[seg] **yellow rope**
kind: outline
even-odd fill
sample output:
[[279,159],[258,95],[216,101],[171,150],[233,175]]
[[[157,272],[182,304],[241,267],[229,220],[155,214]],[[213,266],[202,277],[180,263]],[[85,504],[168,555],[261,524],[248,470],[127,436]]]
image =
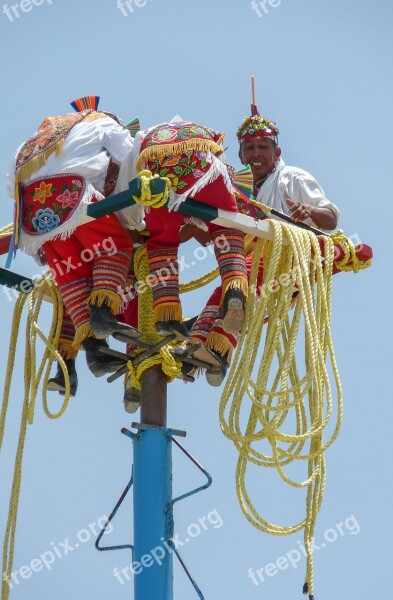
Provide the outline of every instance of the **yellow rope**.
[[2,239],[11,235],[12,235],[13,229],[13,224],[10,224],[1,228],[0,229],[0,239]]
[[[260,255],[263,248],[265,286],[259,299],[251,294],[246,309],[246,321],[220,402],[219,414],[222,431],[234,444],[239,454],[236,472],[236,486],[238,498],[243,512],[251,524],[260,530],[275,535],[287,535],[303,529],[307,556],[306,580],[310,595],[313,595],[313,568],[312,545],[316,518],[322,502],[325,486],[325,451],[335,440],[339,432],[342,416],[342,391],[335,359],[330,328],[332,266],[334,253],[333,239],[323,237],[326,268],[322,268],[321,254],[318,239],[312,233],[279,221],[270,220],[274,235],[274,242],[258,240],[254,253],[249,288],[255,289]],[[283,481],[296,488],[306,488],[306,516],[296,524],[284,526],[274,524],[263,518],[251,499],[246,487],[246,474],[249,463],[275,469]],[[302,482],[298,480],[284,468],[296,461],[308,463],[307,476]],[[335,386],[337,409],[333,411],[333,392],[327,365],[329,359]],[[299,290],[293,314],[289,313],[296,285]],[[303,344],[304,354],[301,365],[295,355],[299,356]],[[282,245],[283,235],[289,239],[289,245]],[[323,435],[329,425],[328,439],[324,440]],[[266,325],[265,314],[270,317]]]
[[[10,495],[8,516],[3,547],[1,600],[8,600],[10,588],[6,581],[11,576],[14,554],[14,549],[21,481],[23,456],[27,429],[27,425],[33,423],[36,399],[40,383],[42,380],[42,398],[45,415],[54,420],[64,414],[68,404],[70,392],[70,384],[67,370],[64,361],[56,349],[60,333],[62,317],[62,303],[58,289],[44,277],[35,282],[35,287],[29,296],[25,294],[20,293],[16,301],[11,327],[9,351],[5,380],[3,398],[0,416],[0,449],[3,440],[13,374],[14,370],[16,346],[20,327],[23,309],[27,304],[27,321],[25,339],[24,395],[19,436],[16,453],[12,486]],[[63,404],[55,414],[49,411],[46,396],[46,389],[51,367],[54,360],[59,360],[65,376],[66,388]],[[44,295],[50,295],[54,308],[48,337],[45,336],[38,325],[38,318]],[[38,368],[36,358],[36,346],[37,336],[45,343],[45,349]]]
[[[147,207],[159,208],[165,205],[168,199],[171,182],[169,178],[165,177],[160,178],[157,174],[153,176],[150,170],[141,170],[137,176],[141,183],[141,193],[140,197],[136,196],[132,196],[135,202]],[[165,188],[163,193],[157,194],[152,194],[150,184],[153,179],[159,179],[166,182]]]
[[219,271],[218,267],[206,274],[195,280],[182,284],[180,284],[179,289],[180,294],[189,292],[200,288],[210,283],[219,276]]
[[332,234],[332,238],[335,243],[340,245],[344,251],[344,257],[339,261],[335,259],[335,264],[340,271],[345,271],[347,272],[352,271],[356,273],[371,266],[371,259],[363,261],[358,259],[355,247],[351,240],[345,236],[342,230],[338,230]]
[[[129,377],[131,377],[132,384],[136,389],[141,389],[141,376],[145,370],[157,364],[162,364],[162,370],[167,376],[170,383],[175,378],[181,376],[181,362],[175,360],[170,351],[170,345],[167,345],[160,349],[158,353],[144,360],[135,367],[130,360],[128,363],[129,371]],[[139,297],[138,308],[138,330],[143,333],[143,340],[148,342],[154,344],[160,341],[163,338],[157,334],[153,314],[153,301],[151,288],[148,285]],[[134,261],[135,273],[138,281],[145,281],[149,273],[149,269],[146,246],[144,245],[136,249]],[[135,354],[135,356],[139,355],[144,350],[138,350]]]

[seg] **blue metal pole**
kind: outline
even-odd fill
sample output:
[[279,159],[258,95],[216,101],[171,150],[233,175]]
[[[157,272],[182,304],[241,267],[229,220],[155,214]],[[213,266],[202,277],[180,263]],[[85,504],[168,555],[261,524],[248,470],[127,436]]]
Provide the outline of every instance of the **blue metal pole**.
[[134,458],[133,472],[134,482],[133,490],[134,500],[134,560],[132,565],[134,574],[134,600],[173,600],[173,562],[172,551],[169,542],[173,536],[172,482],[172,440],[171,431],[166,428],[167,420],[167,380],[159,364],[145,371],[141,379],[141,424],[133,424],[139,430],[133,438]]
[[135,600],[173,600],[173,561],[172,550],[168,543],[173,536],[172,485],[172,441],[171,432],[163,427],[157,427],[141,424],[137,424],[138,432],[133,439],[134,459],[133,471],[134,479],[133,493],[134,497],[134,560],[132,566],[134,574],[134,594]]

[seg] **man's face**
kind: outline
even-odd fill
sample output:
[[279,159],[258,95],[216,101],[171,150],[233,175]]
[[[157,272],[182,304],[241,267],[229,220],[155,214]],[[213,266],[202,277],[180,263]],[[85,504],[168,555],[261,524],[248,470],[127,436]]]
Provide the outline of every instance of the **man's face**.
[[258,180],[269,174],[273,169],[277,160],[281,154],[281,150],[274,142],[271,138],[265,137],[251,137],[253,138],[243,140],[240,145],[239,154],[240,159],[243,165],[250,165],[254,180]]
[[117,179],[119,172],[119,166],[111,160],[108,167],[108,168],[104,186],[104,196],[107,197],[114,191],[116,185]]

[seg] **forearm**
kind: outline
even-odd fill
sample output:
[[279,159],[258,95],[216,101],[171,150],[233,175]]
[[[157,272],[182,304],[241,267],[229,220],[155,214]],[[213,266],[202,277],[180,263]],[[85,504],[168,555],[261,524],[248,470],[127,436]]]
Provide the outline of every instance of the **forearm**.
[[310,217],[318,228],[329,230],[334,230],[337,225],[337,217],[333,211],[327,208],[323,208],[315,207],[310,206]]

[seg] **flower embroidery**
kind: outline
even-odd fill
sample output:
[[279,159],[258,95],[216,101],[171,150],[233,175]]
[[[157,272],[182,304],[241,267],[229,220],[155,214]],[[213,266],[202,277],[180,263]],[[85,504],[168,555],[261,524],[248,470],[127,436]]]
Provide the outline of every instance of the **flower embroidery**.
[[176,192],[179,186],[179,179],[175,174],[171,173],[167,175],[171,182],[171,189],[175,192]]
[[196,125],[190,128],[191,132],[195,134],[205,138],[209,136],[205,135],[207,134],[207,132],[206,128]]
[[175,140],[177,136],[177,129],[168,128],[167,129],[163,129],[156,132],[152,134],[151,138],[153,143],[167,142],[173,140]]
[[52,231],[53,229],[57,228],[60,222],[60,217],[54,213],[53,209],[48,208],[44,209],[39,209],[36,214],[36,215],[32,220],[32,225],[38,232],[42,234],[46,232]]
[[61,204],[63,208],[68,207],[72,208],[75,207],[78,202],[78,195],[79,195],[78,191],[70,192],[70,190],[66,189],[62,194],[58,196],[56,200],[61,203]]
[[82,183],[78,180],[72,180],[73,185],[78,188],[81,188],[82,187]]
[[177,154],[174,154],[166,156],[161,165],[163,167],[175,166],[177,165],[179,161],[180,155]]
[[45,199],[51,197],[52,195],[51,188],[52,190],[52,185],[51,183],[47,184],[43,181],[41,181],[40,186],[36,188],[35,187],[34,200],[42,203],[43,204],[45,203]]

